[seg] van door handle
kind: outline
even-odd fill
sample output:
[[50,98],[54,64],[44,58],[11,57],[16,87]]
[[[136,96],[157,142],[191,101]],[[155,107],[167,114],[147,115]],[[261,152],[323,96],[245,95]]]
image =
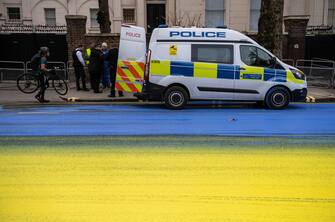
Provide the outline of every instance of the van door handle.
[[243,67],[240,67],[239,69],[240,71],[244,71],[247,70]]
[[130,68],[126,66],[122,66],[121,69],[128,69]]

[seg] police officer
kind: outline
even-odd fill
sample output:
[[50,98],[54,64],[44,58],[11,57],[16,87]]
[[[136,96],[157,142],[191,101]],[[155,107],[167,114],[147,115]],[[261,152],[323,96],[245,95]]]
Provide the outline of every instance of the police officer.
[[[110,70],[110,75],[111,87],[111,91],[109,95],[107,96],[111,97],[115,97],[115,92],[116,74],[117,70],[118,52],[118,48],[112,48],[109,52]],[[122,91],[118,91],[119,98],[123,96],[123,92]]]
[[76,81],[76,85],[77,91],[81,90],[80,83],[80,79],[82,82],[82,89],[85,91],[89,91],[86,87],[86,81],[85,72],[84,70],[85,64],[82,53],[83,47],[82,45],[79,45],[73,52],[72,54],[74,70],[75,70]]
[[102,75],[103,65],[103,57],[100,44],[98,44],[93,48],[91,50],[91,54],[89,59],[89,63],[88,67],[90,75],[91,84],[92,90],[93,88],[94,93],[101,93],[101,90],[100,92],[99,87]]

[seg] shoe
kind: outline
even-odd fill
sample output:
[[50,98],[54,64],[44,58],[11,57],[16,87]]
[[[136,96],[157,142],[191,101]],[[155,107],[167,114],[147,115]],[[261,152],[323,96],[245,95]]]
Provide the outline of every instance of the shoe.
[[35,98],[41,103],[42,100],[41,100],[40,96],[36,95],[35,94]]
[[49,103],[51,101],[47,100],[43,99],[42,101],[41,99],[41,103]]
[[119,97],[124,97],[124,94],[123,93],[119,93]]
[[83,91],[91,91],[87,88],[84,88]]
[[94,91],[94,93],[102,93],[102,91]]
[[82,88],[77,88],[77,91],[80,91],[81,89]]
[[109,94],[108,97],[110,97],[114,98],[115,96],[115,94]]

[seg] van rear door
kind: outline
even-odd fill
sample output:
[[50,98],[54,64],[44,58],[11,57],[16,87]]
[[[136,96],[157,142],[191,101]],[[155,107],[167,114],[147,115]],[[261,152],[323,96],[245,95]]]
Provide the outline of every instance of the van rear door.
[[141,27],[126,25],[122,25],[121,30],[120,40],[119,47],[118,62],[116,80],[116,89],[121,91],[137,93],[142,91],[142,87],[144,76],[144,65],[146,57],[146,43],[145,28]]

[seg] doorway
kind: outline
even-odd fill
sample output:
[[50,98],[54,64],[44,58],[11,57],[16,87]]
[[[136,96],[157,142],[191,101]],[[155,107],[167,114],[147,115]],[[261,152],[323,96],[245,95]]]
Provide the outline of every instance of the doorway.
[[166,23],[165,4],[147,4],[147,32],[150,33],[154,30],[153,29],[157,27],[162,24],[166,24]]

